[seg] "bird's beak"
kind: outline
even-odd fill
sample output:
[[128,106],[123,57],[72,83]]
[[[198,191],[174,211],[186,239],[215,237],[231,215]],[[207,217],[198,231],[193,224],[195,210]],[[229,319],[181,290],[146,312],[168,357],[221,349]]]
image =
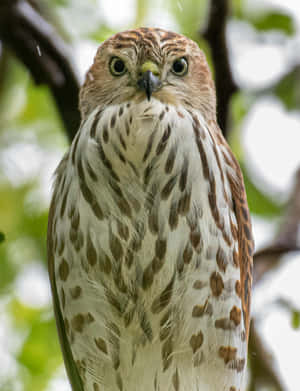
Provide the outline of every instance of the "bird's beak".
[[150,100],[152,93],[156,91],[160,88],[162,83],[158,76],[160,75],[158,65],[150,61],[148,61],[143,64],[141,68],[140,77],[137,82],[138,86],[140,89],[145,91],[148,101]]

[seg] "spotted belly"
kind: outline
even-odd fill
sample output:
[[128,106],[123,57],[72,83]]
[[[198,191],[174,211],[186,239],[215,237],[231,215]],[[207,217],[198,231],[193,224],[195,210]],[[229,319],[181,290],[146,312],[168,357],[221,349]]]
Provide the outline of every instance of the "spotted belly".
[[237,258],[237,226],[226,176],[226,163],[208,131],[202,118],[191,112],[183,111],[157,102],[153,104],[144,103],[133,111],[129,104],[104,111],[95,111],[77,135],[66,161],[74,175],[61,180],[60,215],[55,222],[56,240],[55,246],[57,286],[67,334],[74,359],[87,391],[110,390],[114,391],[165,390],[238,391],[242,386],[246,360],[245,327],[241,309],[240,286],[240,274]]

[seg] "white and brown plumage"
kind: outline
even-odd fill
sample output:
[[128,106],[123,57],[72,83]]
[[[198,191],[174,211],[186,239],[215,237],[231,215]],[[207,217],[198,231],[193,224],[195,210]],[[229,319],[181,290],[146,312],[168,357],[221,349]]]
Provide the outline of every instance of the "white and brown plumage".
[[180,35],[162,30],[142,28],[117,34],[101,44],[81,91],[80,100],[82,124],[70,148],[59,165],[49,217],[48,240],[49,269],[59,334],[68,374],[74,391],[199,391],[242,391],[247,352],[253,242],[249,215],[241,171],[216,123],[215,90],[204,55],[195,43]]

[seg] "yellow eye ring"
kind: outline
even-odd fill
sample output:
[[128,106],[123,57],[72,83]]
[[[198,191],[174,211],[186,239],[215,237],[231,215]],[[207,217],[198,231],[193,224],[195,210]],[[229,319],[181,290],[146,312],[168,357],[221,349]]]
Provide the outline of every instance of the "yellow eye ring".
[[112,57],[109,64],[109,68],[112,75],[117,76],[122,76],[125,72],[126,74],[127,69],[123,60],[118,57]]
[[187,73],[188,69],[188,63],[186,59],[187,58],[182,57],[177,59],[173,62],[171,70],[175,75],[179,76],[183,76]]

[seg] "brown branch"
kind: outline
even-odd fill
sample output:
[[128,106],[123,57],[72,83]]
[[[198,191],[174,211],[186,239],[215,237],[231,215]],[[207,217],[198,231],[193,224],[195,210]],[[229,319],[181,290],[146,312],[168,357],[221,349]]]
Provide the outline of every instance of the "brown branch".
[[78,106],[79,80],[67,55],[69,49],[65,43],[50,24],[34,9],[30,3],[25,0],[2,0],[0,6],[0,37],[3,43],[10,47],[19,60],[29,69],[34,80],[38,84],[44,84],[48,85],[52,92],[67,132],[69,139],[72,140],[79,126],[80,116]]
[[215,78],[217,98],[217,120],[226,139],[229,133],[229,124],[228,122],[230,101],[232,96],[238,89],[231,72],[229,59],[229,55],[226,40],[226,25],[230,7],[230,0],[211,0],[208,18],[206,26],[202,31],[201,34],[207,41],[211,49],[211,53],[215,71]]
[[251,370],[251,379],[249,389],[249,391],[255,391],[262,385],[272,385],[276,391],[284,391],[285,388],[279,376],[275,367],[273,357],[266,348],[264,343],[257,330],[256,323],[253,319],[251,323],[249,346],[250,366]]
[[[280,228],[272,243],[267,247],[257,252],[254,256],[254,283],[256,283],[264,277],[267,273],[275,268],[280,262],[282,255],[289,252],[300,250],[300,238],[298,233],[300,225],[300,168],[296,174],[295,184],[289,201],[287,211]],[[286,390],[277,373],[278,372],[274,366],[274,361],[272,356],[268,351],[258,333],[255,320],[252,321],[249,344],[249,352],[251,372],[251,382],[250,391],[255,390],[258,383],[267,383],[273,386],[276,390],[281,391]]]
[[300,170],[299,168],[295,176],[295,185],[289,200],[287,210],[279,231],[273,241],[270,245],[255,253],[254,258],[254,283],[258,282],[267,272],[275,267],[279,262],[282,255],[289,252],[296,251],[300,251],[300,236],[299,234],[300,222]]

